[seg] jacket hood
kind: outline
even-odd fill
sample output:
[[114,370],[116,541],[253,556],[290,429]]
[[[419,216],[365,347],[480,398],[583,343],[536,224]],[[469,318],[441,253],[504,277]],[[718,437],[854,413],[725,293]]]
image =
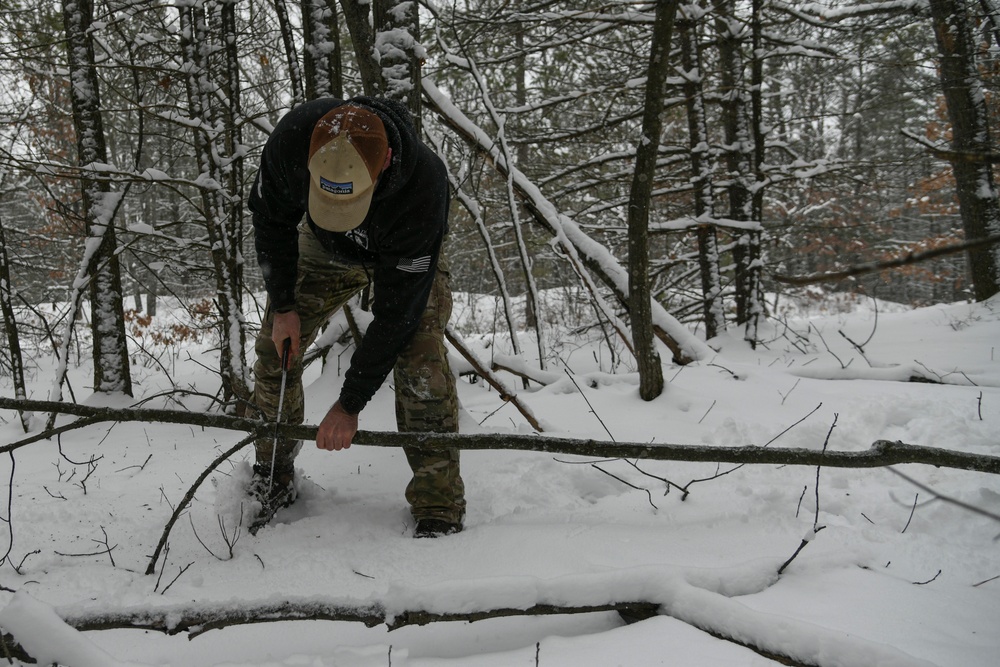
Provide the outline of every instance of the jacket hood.
[[392,156],[390,167],[383,175],[385,182],[380,183],[374,197],[375,201],[399,191],[412,175],[417,163],[417,150],[418,140],[410,112],[406,106],[392,99],[358,96],[345,101],[369,109],[380,117],[385,127]]

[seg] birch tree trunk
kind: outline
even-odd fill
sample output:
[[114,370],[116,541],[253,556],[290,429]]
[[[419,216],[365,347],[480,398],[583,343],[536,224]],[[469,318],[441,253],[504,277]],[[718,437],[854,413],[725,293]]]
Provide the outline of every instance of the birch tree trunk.
[[[991,165],[986,156],[991,150],[988,114],[982,78],[977,68],[973,16],[964,0],[930,0],[929,4],[940,57],[939,73],[952,130],[952,146],[955,157],[951,161],[956,183],[961,217],[966,238],[972,240],[1000,233],[1000,204]],[[969,250],[969,264],[975,298],[981,302],[1000,291],[1000,244]]]
[[304,47],[303,68],[303,82],[305,99],[310,100],[322,97],[343,98],[341,49],[336,0],[301,0],[302,23]]
[[648,68],[641,135],[636,150],[636,164],[631,185],[628,209],[628,246],[629,254],[628,271],[629,305],[633,340],[640,378],[640,397],[649,402],[662,394],[664,383],[661,360],[655,348],[652,323],[651,295],[649,282],[648,227],[650,206],[661,132],[672,29],[679,2],[675,0],[657,2]]
[[96,176],[100,167],[107,163],[107,149],[101,112],[99,88],[93,40],[93,0],[66,0],[62,7],[70,80],[70,93],[77,148],[77,159],[81,169],[81,216],[84,221],[87,238],[85,249],[86,275],[90,301],[94,367],[94,391],[104,393],[119,392],[131,396],[132,389],[123,311],[123,294],[113,218],[120,202],[121,193],[113,193],[107,180]]
[[699,265],[703,295],[702,307],[707,339],[712,338],[725,329],[725,324],[722,303],[722,286],[717,229],[712,221],[714,217],[714,200],[711,181],[712,173],[702,76],[696,19],[685,17],[679,24],[681,48],[681,60],[684,82],[682,87],[685,95],[689,134],[689,150],[691,166],[691,180],[694,190],[694,214],[699,223],[697,230]]

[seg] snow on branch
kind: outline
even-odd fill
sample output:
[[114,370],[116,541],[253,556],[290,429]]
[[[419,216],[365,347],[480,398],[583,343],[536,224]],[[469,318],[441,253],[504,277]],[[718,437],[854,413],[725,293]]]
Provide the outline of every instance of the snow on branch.
[[[879,439],[864,451],[825,451],[797,448],[770,448],[758,446],[691,445],[618,442],[507,433],[456,434],[452,433],[410,433],[359,431],[352,442],[357,445],[391,447],[414,446],[430,449],[501,450],[516,450],[611,458],[776,465],[821,466],[843,468],[873,468],[904,464],[920,464],[1000,475],[1000,457],[948,450]],[[275,426],[261,421],[220,414],[200,413],[170,410],[101,408],[68,403],[0,398],[0,409],[23,410],[44,413],[55,412],[73,415],[96,421],[126,422],[131,421],[185,424],[255,433]],[[317,425],[279,425],[276,429],[280,437],[289,439],[316,440]],[[40,435],[0,446],[0,453],[7,453],[40,439]]]
[[[504,156],[491,135],[477,125],[452,103],[426,76],[422,81],[423,90],[431,105],[444,122],[473,146],[489,157],[490,163],[503,175],[511,174],[514,187],[538,222],[546,226],[571,259],[583,261],[591,270],[597,270],[624,303],[628,301],[628,271],[607,247],[587,235],[580,226],[557,208],[526,175],[505,160]],[[653,299],[651,303],[653,325],[669,339],[667,343],[678,360],[699,360],[711,357],[715,353]]]
[[[640,619],[666,614],[720,639],[748,648],[784,664],[802,667],[829,664],[880,665],[884,667],[926,667],[930,664],[886,644],[818,626],[806,620],[754,610],[737,597],[766,589],[777,580],[770,560],[721,570],[641,567],[599,574],[573,575],[544,579],[533,577],[501,577],[474,582],[449,582],[429,588],[402,584],[388,588],[381,599],[354,599],[337,596],[312,596],[303,598],[214,602],[111,608],[83,604],[55,609],[21,592],[0,612],[0,623],[12,634],[4,636],[6,646],[18,640],[27,652],[74,667],[125,667],[79,633],[83,631],[131,628],[175,634],[188,631],[190,638],[209,630],[247,624],[295,620],[357,621],[371,627],[385,624],[389,630],[444,621],[476,621],[490,618],[618,611],[623,617]],[[844,659],[831,661],[831,655]]]

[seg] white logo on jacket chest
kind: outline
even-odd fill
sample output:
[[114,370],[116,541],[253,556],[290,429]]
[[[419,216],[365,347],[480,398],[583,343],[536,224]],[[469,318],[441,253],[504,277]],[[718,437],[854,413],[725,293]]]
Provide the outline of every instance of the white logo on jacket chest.
[[369,250],[369,240],[367,230],[361,229],[360,227],[346,233],[345,236],[357,245],[365,250]]

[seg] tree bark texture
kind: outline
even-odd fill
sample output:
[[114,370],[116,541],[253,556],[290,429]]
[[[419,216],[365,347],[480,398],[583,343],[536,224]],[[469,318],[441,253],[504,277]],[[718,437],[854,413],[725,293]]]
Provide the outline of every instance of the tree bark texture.
[[[939,75],[952,128],[952,146],[955,153],[987,155],[991,150],[989,120],[982,77],[977,69],[974,18],[965,0],[930,0],[929,4],[940,57]],[[966,240],[973,240],[1000,233],[1000,202],[989,161],[951,160]],[[1000,291],[1000,247],[992,246],[969,250],[969,264],[975,298],[981,302]]]
[[[723,120],[726,148],[724,152],[727,176],[728,217],[733,220],[744,221],[753,220],[751,188],[754,181],[753,162],[755,143],[751,135],[749,109],[744,60],[741,50],[746,32],[737,15],[734,0],[714,0],[715,30],[718,37]],[[736,324],[745,325],[745,339],[755,348],[757,341],[757,322],[763,311],[760,281],[760,231],[743,231],[738,234],[733,247]]]
[[93,341],[94,389],[99,392],[119,392],[131,396],[132,388],[124,320],[122,283],[113,218],[120,198],[112,193],[109,181],[94,175],[90,168],[107,164],[107,147],[102,117],[92,29],[94,8],[91,0],[66,0],[63,4],[63,19],[69,68],[70,92],[76,138],[78,162],[82,169],[81,182],[81,216],[84,220],[87,236],[85,251],[89,256],[87,271]]
[[310,100],[325,97],[343,98],[342,70],[340,32],[336,0],[301,0],[302,26],[304,47],[303,68],[303,79],[305,99]]
[[[14,289],[11,282],[10,265],[3,225],[2,216],[0,216],[0,311],[3,315],[5,334],[8,345],[9,360],[15,397],[22,400],[27,397],[24,373],[23,360],[13,304]],[[29,419],[27,414],[21,410],[19,417],[25,434],[29,431]]]
[[288,72],[289,84],[293,107],[305,101],[302,82],[302,77],[299,66],[297,50],[295,44],[292,25],[289,19],[288,10],[284,0],[272,0],[278,22]]
[[357,63],[361,77],[364,94],[368,96],[375,96],[382,90],[381,73],[375,49],[375,36],[370,23],[370,0],[340,0],[348,30],[351,36]]
[[411,113],[418,136],[421,129],[421,103],[420,88],[421,68],[425,53],[419,42],[419,19],[418,4],[409,0],[373,0],[373,15],[375,30],[375,49],[379,56],[381,86],[380,91],[385,97],[404,103]]
[[[190,117],[198,122],[192,129],[195,151],[201,177],[224,188],[207,186],[201,189],[204,222],[210,244],[220,322],[220,372],[226,398],[246,399],[250,396],[245,355],[246,333],[241,303],[244,290],[242,263],[242,182],[235,179],[242,174],[242,161],[234,150],[239,144],[236,119],[238,108],[222,110],[212,91],[218,88],[211,74],[212,43],[235,41],[235,19],[226,13],[235,10],[226,3],[217,15],[209,13],[201,6],[193,3],[178,6],[181,26],[179,45],[183,62]],[[224,78],[223,91],[231,87],[230,101],[239,97],[239,74],[231,71]],[[217,23],[219,32],[214,34],[208,22],[210,17]]]
[[682,87],[685,95],[689,137],[689,150],[694,203],[694,216],[702,222],[697,229],[698,261],[702,290],[702,308],[706,338],[710,340],[725,329],[722,299],[722,284],[717,227],[710,222],[714,217],[714,197],[712,183],[713,167],[709,144],[703,85],[703,75],[698,37],[698,21],[686,17],[678,23],[681,47],[681,63],[684,81]]
[[[1000,457],[968,453],[883,440],[876,441],[869,449],[861,451],[827,451],[799,448],[772,448],[757,446],[727,446],[609,442],[590,439],[560,438],[506,433],[450,434],[359,431],[352,442],[357,445],[390,447],[413,446],[431,449],[499,450],[532,451],[594,457],[768,465],[820,466],[842,468],[875,468],[903,464],[922,464],[948,468],[1000,474]],[[83,425],[101,422],[139,422],[183,424],[255,433],[278,431],[279,437],[315,441],[317,425],[279,425],[276,430],[273,423],[221,414],[184,412],[172,410],[96,408],[77,404],[0,398],[0,409],[52,412],[79,416]],[[0,455],[48,437],[52,434],[44,432],[0,447]],[[61,426],[62,432],[70,429],[72,425]]]
[[666,91],[666,77],[671,65],[669,58],[673,25],[679,2],[675,0],[656,3],[652,40],[650,52],[640,139],[636,148],[636,163],[630,190],[628,209],[628,260],[629,310],[633,342],[640,378],[640,397],[649,402],[662,394],[664,383],[661,360],[656,350],[653,332],[649,270],[648,224],[662,125],[662,116]]

